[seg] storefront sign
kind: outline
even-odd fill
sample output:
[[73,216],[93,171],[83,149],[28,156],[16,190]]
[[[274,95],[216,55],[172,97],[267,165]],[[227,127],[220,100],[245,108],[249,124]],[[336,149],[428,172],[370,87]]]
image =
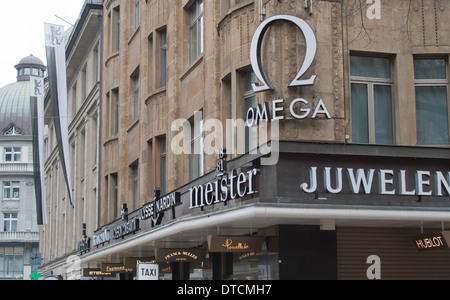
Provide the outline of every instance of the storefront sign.
[[115,277],[115,274],[111,273],[106,273],[102,272],[100,268],[87,268],[83,269],[83,276],[86,277]]
[[206,259],[206,250],[198,249],[168,249],[158,248],[155,250],[156,262],[194,262],[199,261]]
[[140,230],[139,219],[135,218],[131,220],[116,227],[112,229],[113,237],[113,239],[117,239],[125,237],[125,236],[136,232]]
[[260,252],[262,248],[262,244],[264,240],[263,237],[255,237],[221,236],[207,236],[209,252],[234,252],[241,253],[256,252]]
[[242,172],[238,174],[236,169],[231,171],[231,172],[223,174],[223,176],[218,178],[214,181],[203,185],[195,186],[189,189],[190,197],[190,209],[211,205],[251,195],[256,193],[255,186],[255,177],[259,174],[260,170],[258,169],[253,169],[247,172]]
[[174,192],[166,196],[160,198],[142,207],[139,211],[139,216],[141,220],[145,220],[151,218],[155,224],[159,225],[163,216],[163,212],[175,207],[181,204],[181,197],[179,192]]
[[[290,22],[297,26],[304,36],[306,44],[306,51],[303,63],[298,73],[289,86],[290,87],[306,86],[313,85],[318,75],[313,75],[308,79],[302,78],[310,68],[315,58],[317,50],[317,40],[313,30],[307,22],[297,17],[289,15],[276,15],[262,22],[256,30],[251,43],[250,55],[251,65],[256,76],[262,85],[255,83],[252,84],[253,91],[256,93],[274,89],[270,83],[263,69],[261,54],[262,42],[265,34],[271,24],[277,21],[283,21]],[[283,113],[285,99],[274,100],[270,103],[259,104],[255,107],[248,110],[246,116],[246,123],[249,127],[257,125],[262,121],[282,120],[286,118]],[[316,118],[318,114],[322,114],[328,119],[332,118],[322,99],[313,107],[308,107],[309,101],[302,98],[298,98],[291,101],[289,108],[290,115],[295,119],[304,119],[311,115],[312,120]]]
[[122,264],[118,263],[102,263],[101,266],[101,272],[104,273],[110,273],[115,275],[117,273],[133,273],[134,271],[134,269],[132,268],[128,268]]
[[307,79],[301,79],[311,66],[315,58],[317,50],[317,40],[313,30],[308,23],[297,17],[290,15],[277,15],[267,19],[259,25],[255,32],[251,43],[250,54],[250,58],[252,67],[256,76],[262,84],[261,86],[254,83],[252,86],[255,93],[269,90],[273,90],[273,88],[264,72],[261,55],[262,51],[261,50],[264,36],[271,24],[277,21],[285,21],[290,22],[297,26],[304,35],[306,44],[306,51],[303,63],[298,73],[289,86],[290,87],[304,86],[313,85],[317,76],[316,74]]
[[106,230],[101,233],[93,236],[93,247],[96,246],[102,245],[107,242],[110,242],[111,237],[110,236],[110,230]]
[[159,266],[158,264],[154,264],[140,263],[137,267],[137,280],[158,280],[159,272]]
[[136,269],[137,265],[142,263],[149,264],[155,263],[155,259],[154,258],[146,257],[125,257],[123,261],[123,265],[127,268],[130,268],[134,270]]
[[[259,104],[255,107],[248,110],[246,116],[246,124],[248,127],[252,127],[260,123],[261,121],[270,122],[274,120],[282,120],[286,118],[283,113],[285,100],[281,99],[273,100],[271,103],[265,102],[264,105]],[[312,109],[308,107],[309,103],[308,101],[302,98],[298,98],[293,100],[292,100],[289,106],[289,112],[291,116],[295,119],[306,119],[309,115],[311,119],[316,119],[317,115],[324,115],[326,119],[331,119],[331,116],[322,99],[320,99],[314,109],[312,115],[311,113]]]
[[432,250],[443,249],[448,248],[446,241],[442,233],[435,233],[433,234],[427,234],[416,237],[413,238],[414,243],[417,249],[417,250],[422,251]]
[[[306,193],[327,193],[336,194],[343,193],[344,187],[349,187],[352,194],[368,194],[393,195],[410,196],[414,195],[423,196],[437,196],[441,197],[450,195],[450,172],[417,170],[412,172],[404,170],[400,170],[397,172],[392,169],[369,169],[365,170],[361,168],[357,169],[336,167],[311,167],[309,174],[309,182],[300,183],[300,190]],[[320,171],[323,175],[323,180],[318,180]],[[378,192],[374,187],[378,186]]]

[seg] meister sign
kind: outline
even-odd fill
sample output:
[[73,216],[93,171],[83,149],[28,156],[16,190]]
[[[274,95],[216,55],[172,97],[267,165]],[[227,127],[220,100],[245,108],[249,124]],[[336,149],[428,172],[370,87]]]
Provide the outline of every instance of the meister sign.
[[260,170],[255,168],[250,170],[251,171],[237,173],[237,170],[233,170],[216,179],[215,181],[209,182],[204,185],[195,186],[189,189],[190,197],[190,207],[191,209],[210,205],[251,195],[256,193],[255,186],[255,177],[259,174]]

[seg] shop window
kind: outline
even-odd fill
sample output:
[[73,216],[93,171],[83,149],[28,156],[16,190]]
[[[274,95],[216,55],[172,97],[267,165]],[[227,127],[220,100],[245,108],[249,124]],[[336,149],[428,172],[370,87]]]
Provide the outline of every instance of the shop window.
[[24,255],[24,247],[0,247],[0,279],[12,280],[13,279],[23,279]]
[[351,90],[352,130],[354,143],[389,144],[394,144],[393,107],[393,83],[391,71],[391,63],[389,58],[355,56],[351,56]]
[[447,61],[443,59],[417,58],[414,60],[415,82],[417,133],[417,141],[418,145],[449,145],[449,133],[448,88]]
[[189,63],[192,63],[203,51],[203,0],[195,0],[189,9]]

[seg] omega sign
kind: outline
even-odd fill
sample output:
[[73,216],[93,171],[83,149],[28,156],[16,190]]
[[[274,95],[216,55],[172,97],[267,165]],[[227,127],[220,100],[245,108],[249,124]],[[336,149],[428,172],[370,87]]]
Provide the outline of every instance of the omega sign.
[[[294,79],[288,87],[308,86],[314,84],[317,75],[313,75],[307,79],[301,79],[311,66],[315,58],[317,50],[317,40],[311,27],[303,20],[297,17],[288,15],[278,15],[267,19],[257,29],[252,40],[250,51],[250,58],[252,67],[254,71],[255,75],[262,84],[253,83],[252,86],[255,93],[271,90],[274,90],[267,77],[262,67],[261,52],[262,42],[265,34],[271,24],[277,21],[287,21],[296,25],[304,35],[306,43],[306,51],[304,60],[300,69]],[[251,127],[258,123],[262,120],[267,121],[284,119],[284,117],[278,114],[284,109],[280,105],[285,101],[282,98],[277,100],[273,100],[271,104],[267,103],[261,104],[254,108],[250,108],[247,112],[247,125]],[[303,119],[309,116],[312,110],[301,106],[309,104],[308,100],[301,98],[297,98],[292,101],[289,108],[290,115],[295,119]],[[328,119],[332,119],[322,99],[320,99],[315,108],[311,116],[312,120],[316,118],[318,114],[322,114]],[[295,106],[303,107],[296,111]]]

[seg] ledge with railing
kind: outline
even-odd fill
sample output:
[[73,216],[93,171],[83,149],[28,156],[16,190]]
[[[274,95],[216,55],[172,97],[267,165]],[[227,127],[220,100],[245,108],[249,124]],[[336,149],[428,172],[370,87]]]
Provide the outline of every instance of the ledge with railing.
[[0,242],[39,242],[39,232],[0,232]]

